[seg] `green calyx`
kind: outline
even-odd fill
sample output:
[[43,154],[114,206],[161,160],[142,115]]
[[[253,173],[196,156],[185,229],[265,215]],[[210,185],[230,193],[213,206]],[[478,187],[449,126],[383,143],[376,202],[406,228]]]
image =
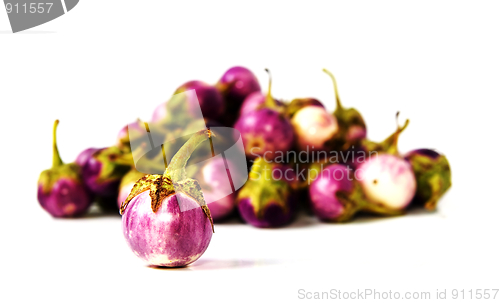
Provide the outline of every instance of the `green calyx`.
[[406,120],[403,126],[400,126],[398,122],[399,112],[396,113],[397,128],[395,132],[388,137],[383,141],[379,143],[366,140],[363,141],[362,144],[367,151],[373,151],[382,152],[394,155],[399,155],[398,144],[399,137],[404,130],[406,129],[409,124],[409,119]]
[[404,214],[404,210],[398,209],[393,209],[385,206],[379,203],[375,203],[368,200],[362,189],[360,184],[356,181],[353,181],[354,187],[351,192],[340,191],[336,193],[337,198],[340,200],[344,208],[343,214],[339,217],[331,221],[342,223],[349,221],[359,212],[365,212],[379,215],[384,216],[396,216]]
[[335,134],[330,143],[332,145],[338,149],[344,150],[350,146],[353,142],[349,139],[349,132],[352,127],[358,127],[365,131],[366,131],[366,124],[361,114],[356,109],[352,108],[344,108],[342,104],[339,96],[337,83],[336,79],[332,73],[326,69],[322,69],[331,79],[333,83],[336,102],[336,108],[333,114],[337,121],[339,128],[338,132]]
[[286,203],[291,191],[290,185],[284,179],[284,175],[280,180],[274,179],[273,174],[274,164],[266,161],[263,157],[259,157],[254,162],[250,171],[248,180],[240,191],[237,198],[237,203],[243,199],[249,199],[256,213],[256,217],[261,219],[263,216],[266,208],[270,203],[274,203],[278,205],[286,212],[290,211],[288,208]]
[[285,112],[287,117],[292,118],[299,110],[308,106],[320,106],[320,104],[317,100],[310,98],[296,98],[298,99],[294,99],[287,104],[286,107]]
[[58,150],[57,141],[57,136],[56,136],[59,120],[55,120],[53,128],[53,142],[52,146],[53,150],[53,155],[52,168],[46,170],[41,173],[39,177],[38,184],[42,186],[43,193],[50,193],[54,184],[59,180],[64,178],[67,179],[72,180],[75,182],[81,183],[80,171],[80,167],[74,163],[64,164],[61,158]]
[[146,175],[146,174],[143,173],[138,171],[134,168],[133,167],[130,171],[125,174],[120,183],[120,188],[121,188],[126,185],[131,183],[135,183],[140,179]]
[[80,168],[77,164],[73,163],[63,164],[60,166],[42,171],[39,177],[38,183],[42,188],[43,192],[47,194],[50,193],[54,185],[58,180],[62,179],[66,179],[71,180],[80,184],[81,183]]
[[119,212],[123,214],[127,206],[132,199],[141,193],[150,190],[152,212],[156,212],[161,206],[164,199],[179,192],[181,192],[195,200],[201,207],[207,217],[210,221],[214,232],[213,221],[209,210],[205,202],[201,188],[196,180],[187,177],[186,171],[185,167],[191,155],[197,147],[200,144],[214,135],[212,131],[210,129],[197,132],[179,149],[166,169],[163,175],[156,174],[154,175],[146,175],[137,181],[128,197],[122,204]]
[[96,152],[93,156],[97,161],[101,163],[101,169],[96,181],[99,182],[106,182],[111,181],[118,180],[122,179],[125,174],[130,170],[133,164],[132,154],[128,150],[124,150],[116,146],[112,146]]
[[414,199],[414,203],[422,203],[427,210],[435,210],[439,200],[447,191],[452,186],[451,177],[451,172],[450,165],[447,159],[444,155],[440,155],[436,158],[432,158],[422,154],[414,153],[407,157],[407,159],[411,165],[417,181],[417,186],[416,195]]

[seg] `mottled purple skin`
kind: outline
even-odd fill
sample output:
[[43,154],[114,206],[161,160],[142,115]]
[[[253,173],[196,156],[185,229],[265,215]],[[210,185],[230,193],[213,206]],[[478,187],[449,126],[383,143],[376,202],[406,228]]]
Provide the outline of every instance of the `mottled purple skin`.
[[218,82],[217,86],[222,88],[224,96],[229,102],[234,103],[240,105],[244,100],[247,96],[254,92],[261,90],[260,84],[255,76],[251,71],[246,68],[240,66],[236,66],[231,68],[226,71]]
[[[181,93],[190,90],[195,90],[200,107],[204,118],[209,119],[217,119],[224,113],[225,107],[224,100],[222,94],[213,86],[201,81],[195,80],[187,82],[182,85],[176,90],[174,94]],[[191,100],[187,100],[190,102],[189,107],[195,109],[199,106],[195,102],[191,102]]]
[[84,150],[76,157],[75,163],[82,167],[87,163],[94,153],[102,149],[100,148],[89,148]]
[[288,118],[284,117],[276,111],[268,108],[263,108],[240,117],[234,126],[241,134],[247,157],[253,159],[259,156],[265,157],[268,160],[272,160],[277,156],[276,152],[285,153],[291,149],[294,141],[294,135],[293,128]]
[[343,205],[336,195],[339,191],[347,192],[351,192],[354,186],[353,181],[348,179],[349,171],[346,166],[339,164],[334,164],[327,167],[319,173],[318,178],[312,182],[309,188],[309,194],[312,210],[319,219],[323,221],[334,221],[343,215],[345,209]]
[[82,168],[82,178],[85,184],[93,193],[98,195],[107,197],[114,196],[118,193],[118,187],[121,180],[117,180],[100,182],[98,180],[102,167],[102,163],[94,157],[90,157],[87,162]]
[[[252,112],[256,110],[266,102],[266,100],[267,96],[261,92],[260,91],[256,91],[247,96],[243,102],[240,109],[240,116],[246,115],[248,113]],[[279,100],[274,100],[277,105],[282,105],[282,102],[278,101]]]
[[224,115],[219,119],[224,126],[232,127],[237,119],[239,114],[240,107],[243,102],[251,93],[260,91],[261,89],[257,79],[251,71],[243,67],[236,66],[229,69],[224,74],[216,85],[218,89],[222,94],[226,105]]
[[[210,242],[212,235],[211,223],[203,211],[195,201],[181,193],[176,194],[164,199],[161,206],[155,214],[152,210],[149,190],[140,194],[131,200],[122,216],[122,225],[125,238],[129,246],[136,255],[150,265],[166,267],[180,267],[185,266],[197,260],[206,250]],[[192,208],[181,212],[178,201],[178,195],[184,208]]]
[[40,183],[38,189],[38,200],[43,209],[55,217],[63,218],[76,217],[83,215],[91,205],[91,198],[87,192],[83,184],[71,179],[65,178],[61,178],[54,183],[52,187],[48,192],[44,192],[43,187]]

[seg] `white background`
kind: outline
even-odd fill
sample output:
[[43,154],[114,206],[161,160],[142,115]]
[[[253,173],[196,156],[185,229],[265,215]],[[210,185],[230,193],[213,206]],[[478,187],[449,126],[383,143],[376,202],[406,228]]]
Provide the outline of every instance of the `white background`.
[[[434,300],[436,289],[446,290],[450,300],[452,289],[500,288],[498,169],[498,104],[500,100],[500,6],[494,1],[365,1],[264,2],[208,1],[175,3],[171,1],[82,1],[66,15],[26,32],[11,34],[6,12],[0,10],[0,21],[1,183],[0,302],[178,302],[185,300],[207,302],[297,301],[299,289],[316,291],[371,289],[406,292],[430,291]],[[255,72],[264,88],[267,82],[266,67],[273,71],[273,92],[276,98],[317,97],[334,110],[332,83],[320,69],[327,67],[336,75],[344,105],[359,108],[368,124],[370,139],[381,140],[395,129],[395,111],[412,121],[400,141],[401,152],[420,147],[437,148],[448,156],[453,170],[453,186],[435,213],[413,213],[404,217],[388,219],[363,218],[345,225],[325,224],[304,217],[286,229],[262,230],[234,222],[217,226],[209,248],[199,261],[184,269],[159,270],[146,267],[130,252],[122,237],[120,217],[96,217],[73,220],[54,220],[40,208],[36,199],[36,183],[39,173],[51,165],[51,131],[54,118],[61,119],[58,136],[62,158],[69,163],[84,147],[112,145],[119,128],[138,117],[148,120],[154,107],[168,98],[178,85],[193,78],[215,83],[224,71],[234,65],[245,65]]]

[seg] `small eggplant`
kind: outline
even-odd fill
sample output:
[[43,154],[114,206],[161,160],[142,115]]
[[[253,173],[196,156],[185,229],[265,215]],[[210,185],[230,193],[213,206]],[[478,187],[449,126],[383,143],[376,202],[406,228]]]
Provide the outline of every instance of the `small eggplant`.
[[249,179],[237,195],[237,204],[240,215],[246,222],[256,227],[279,227],[291,222],[295,214],[297,207],[291,187],[291,183],[295,181],[294,171],[287,166],[282,164],[268,162],[263,158],[257,158],[253,164],[249,175]]
[[80,166],[74,163],[64,164],[60,157],[57,145],[56,136],[56,132],[59,121],[56,119],[53,129],[53,163],[52,168],[44,171],[40,175],[38,185],[38,200],[43,209],[55,217],[75,217],[83,215],[87,211],[91,204],[91,197],[87,191],[80,175]]
[[411,165],[415,174],[417,182],[417,187],[416,194],[412,202],[413,205],[418,206],[423,205],[426,209],[431,210],[435,209],[439,200],[447,191],[451,186],[451,172],[450,165],[446,157],[442,154],[430,149],[417,149],[407,153],[404,157]]
[[260,91],[261,88],[257,79],[253,73],[245,67],[236,66],[227,70],[220,79],[216,85],[217,88],[222,94],[226,103],[224,116],[222,117],[221,122],[226,126],[232,126],[238,117],[238,114],[242,103],[251,93]]
[[123,233],[127,243],[133,252],[140,258],[152,266],[177,267],[185,266],[197,260],[206,250],[210,242],[213,231],[213,223],[210,211],[206,204],[198,182],[194,179],[187,178],[185,167],[191,154],[198,145],[212,136],[212,131],[204,130],[193,135],[174,156],[163,175],[147,175],[137,181],[127,199],[121,204],[121,208]]
[[355,184],[352,178],[352,174],[347,167],[341,164],[332,164],[323,169],[317,176],[311,184],[309,188],[309,196],[313,212],[321,221],[338,222],[348,221],[359,209],[358,204],[359,200],[351,201],[347,199],[343,199],[341,195],[349,196],[353,194],[355,188]]

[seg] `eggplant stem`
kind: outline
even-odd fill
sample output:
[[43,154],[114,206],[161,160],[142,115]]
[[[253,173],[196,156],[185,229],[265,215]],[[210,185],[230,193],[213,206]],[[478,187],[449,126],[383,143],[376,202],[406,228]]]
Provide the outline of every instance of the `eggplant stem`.
[[397,129],[395,133],[394,134],[393,141],[390,145],[387,151],[388,153],[393,154],[398,154],[398,142],[400,134],[406,129],[409,124],[409,119],[406,120],[404,125],[402,126],[399,125],[399,110],[396,114],[396,119]]
[[342,109],[343,111],[343,107],[340,100],[336,78],[334,76],[331,72],[324,68],[323,71],[324,72],[331,78],[334,86],[334,90],[336,101],[337,110],[341,111]]
[[56,135],[57,129],[59,122],[59,120],[55,120],[53,128],[53,163],[52,168],[55,168],[64,164],[60,156],[57,145],[57,139]]
[[270,70],[266,68],[265,70],[268,74],[269,78],[268,87],[268,91],[266,97],[265,103],[266,107],[270,108],[274,108],[276,107],[276,103],[274,101],[274,97],[273,99],[271,91],[272,83],[272,78]]
[[172,181],[177,182],[181,181],[186,179],[186,173],[185,168],[188,161],[190,157],[199,144],[210,138],[215,135],[213,133],[210,129],[206,129],[197,132],[181,147],[173,157],[165,171],[163,176],[168,178],[170,177]]

